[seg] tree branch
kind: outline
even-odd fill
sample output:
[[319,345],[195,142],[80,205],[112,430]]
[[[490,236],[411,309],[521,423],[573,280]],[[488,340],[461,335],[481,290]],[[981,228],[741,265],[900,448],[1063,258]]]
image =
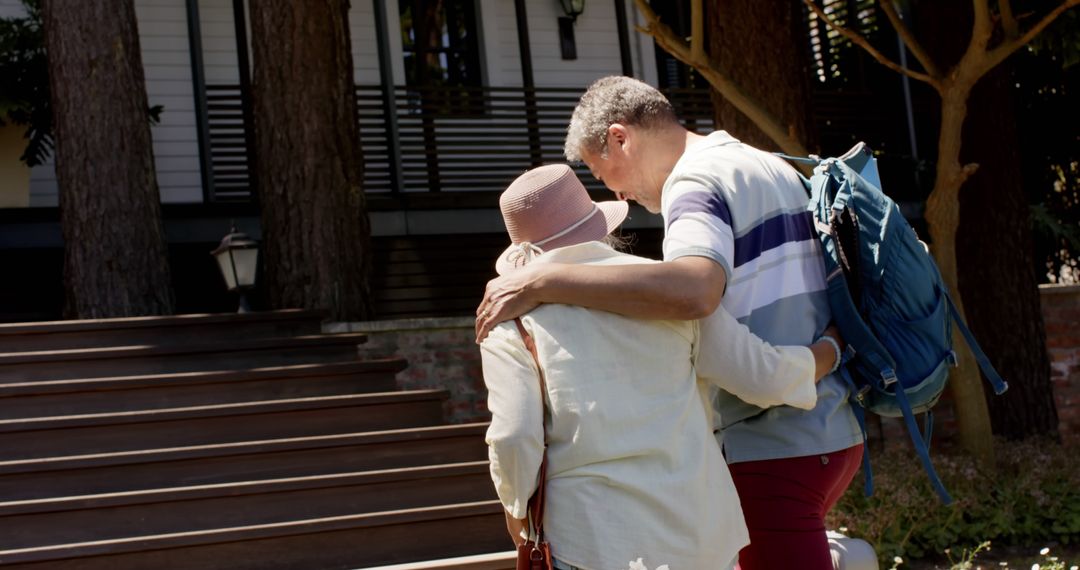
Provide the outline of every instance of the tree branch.
[[702,0],[692,0],[691,5],[691,30],[690,53],[692,58],[696,61],[705,62],[704,31],[704,15],[703,11]]
[[957,188],[961,186],[979,169],[980,165],[977,163],[968,163],[963,166],[957,174]]
[[660,21],[659,17],[651,8],[646,0],[635,0],[635,4],[646,20],[646,27],[636,26],[637,31],[652,37],[660,47],[684,63],[688,63],[691,59],[690,49],[685,40],[677,36],[669,26]]
[[1007,40],[1011,40],[1019,35],[1019,30],[1017,21],[1012,11],[1011,4],[1011,0],[999,0],[999,10],[1003,29]]
[[881,0],[880,5],[886,16],[900,37],[904,44],[920,63],[926,71],[929,76],[935,78],[940,78],[941,74],[936,64],[914,36],[910,29],[903,21],[896,10],[893,0]]
[[1010,40],[1004,41],[987,53],[986,70],[993,68],[1018,49],[1031,41],[1057,18],[1061,14],[1071,8],[1080,4],[1080,0],[1065,0],[1059,5],[1023,34]]
[[994,27],[990,12],[988,0],[972,0],[974,17],[971,39],[965,57],[970,53],[979,54],[980,57],[984,53],[992,35]]
[[[670,27],[660,21],[659,17],[649,6],[647,0],[635,0],[636,5],[646,20],[647,25],[635,28],[640,32],[652,37],[659,46],[681,62],[693,68],[723,97],[748,118],[785,153],[803,157],[810,153],[801,142],[790,134],[787,128],[773,115],[747,94],[722,71],[713,60],[705,55],[703,48],[700,60],[694,59],[691,48],[684,39],[676,35]],[[700,0],[695,0],[695,4],[700,6]]]
[[830,27],[862,48],[881,64],[892,70],[917,80],[925,82],[940,90],[937,79],[925,73],[918,72],[907,69],[892,61],[875,49],[867,40],[857,33],[840,25],[830,17],[812,0],[804,0],[805,4]]

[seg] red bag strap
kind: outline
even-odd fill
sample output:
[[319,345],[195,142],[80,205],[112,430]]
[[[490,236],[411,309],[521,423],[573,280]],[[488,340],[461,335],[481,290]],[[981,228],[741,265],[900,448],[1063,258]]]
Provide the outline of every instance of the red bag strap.
[[[546,421],[544,427],[544,454],[541,465],[537,489],[529,501],[528,507],[530,522],[537,534],[537,542],[542,542],[542,530],[545,499],[547,460],[547,444]],[[533,357],[538,369],[542,407],[546,399],[546,384],[542,367],[537,352],[534,340],[526,330],[520,318],[515,318],[514,321],[526,347]]]

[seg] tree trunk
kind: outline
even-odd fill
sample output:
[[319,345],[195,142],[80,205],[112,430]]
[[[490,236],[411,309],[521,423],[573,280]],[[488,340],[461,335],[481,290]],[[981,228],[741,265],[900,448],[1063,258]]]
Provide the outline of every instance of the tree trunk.
[[[817,134],[812,123],[811,78],[802,3],[785,0],[723,0],[708,4],[708,31],[709,55],[724,72],[750,96],[787,126],[787,132],[809,149],[817,149]],[[778,145],[749,118],[733,106],[714,89],[712,95],[715,111],[715,124],[745,143],[767,150],[778,149]]]
[[[961,315],[965,314],[963,299],[959,290],[956,251],[956,239],[960,216],[959,191],[969,173],[960,161],[963,126],[968,111],[967,104],[975,80],[966,75],[966,70],[955,68],[939,89],[940,106],[935,185],[926,203],[925,216],[931,239],[934,256],[950,294]],[[993,436],[985,394],[974,356],[954,326],[953,342],[960,366],[952,372],[949,386],[955,402],[957,421],[961,445],[986,465],[992,465],[994,457]],[[926,1],[918,2],[915,9],[918,37],[940,68],[948,68],[956,65],[969,42],[972,24],[970,4],[958,0],[948,2]]]
[[[1049,365],[1032,249],[1030,215],[1022,185],[1014,109],[1011,95],[1012,81],[1007,67],[998,67],[983,78],[965,81],[966,71],[954,69],[949,82],[950,94],[943,94],[941,143],[953,148],[939,149],[938,186],[949,185],[949,178],[960,175],[963,188],[954,199],[957,212],[953,269],[960,278],[950,286],[963,292],[968,322],[985,352],[1011,387],[1002,397],[984,389],[975,364],[966,365],[962,382],[953,382],[954,386],[979,384],[979,391],[987,396],[994,432],[1014,439],[1038,434],[1056,436],[1057,420],[1049,378]],[[919,2],[916,11],[921,40],[941,66],[947,69],[957,63],[968,43],[973,20],[972,3],[961,0]],[[958,406],[971,406],[967,416],[983,414],[973,386],[968,386],[967,395],[955,394]],[[971,177],[963,177],[960,165],[970,163],[980,165]],[[960,100],[966,102],[962,113],[957,113]],[[981,434],[984,422],[980,419],[976,428]],[[927,219],[931,222],[932,212],[928,202]]]
[[65,313],[74,319],[169,314],[173,312],[173,298],[147,112],[148,106],[133,0],[45,0],[43,10],[56,146],[56,167],[64,249]]
[[1050,364],[1045,345],[1045,332],[1036,277],[1030,214],[1023,185],[1012,89],[1012,75],[1007,62],[984,77],[973,91],[964,128],[964,146],[961,155],[965,161],[980,163],[980,168],[965,184],[960,193],[961,216],[957,238],[957,265],[960,289],[966,304],[969,325],[1000,374],[1009,382],[1010,389],[1000,397],[987,390],[990,415],[995,433],[1014,440],[1035,435],[1057,436],[1058,421],[1050,380]]
[[372,312],[367,277],[370,265],[370,228],[361,181],[361,159],[357,119],[347,0],[327,0],[299,3],[283,0],[262,0],[250,3],[253,55],[254,161],[262,210],[264,284],[270,304],[276,308],[297,307],[321,309],[333,320],[354,320],[370,318]]
[[[966,112],[968,89],[951,84],[942,93],[942,110],[938,147],[937,170],[934,188],[927,202],[925,216],[931,238],[934,257],[951,296],[961,314],[965,314],[963,301],[957,285],[956,236],[960,215],[958,194],[965,177],[964,170],[959,161],[961,129]],[[994,457],[992,431],[987,406],[977,365],[972,353],[954,327],[954,349],[957,353],[959,365],[952,373],[949,386],[955,402],[958,427],[962,446],[986,465],[992,465]]]

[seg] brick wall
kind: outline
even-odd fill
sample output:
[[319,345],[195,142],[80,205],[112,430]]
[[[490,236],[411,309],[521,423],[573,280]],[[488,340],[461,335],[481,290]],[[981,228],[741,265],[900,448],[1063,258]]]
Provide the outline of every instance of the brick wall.
[[1046,285],[1041,287],[1043,313],[1047,336],[1047,347],[1051,361],[1051,378],[1059,420],[1059,428],[1064,439],[1071,442],[1080,442],[1080,285]]
[[400,356],[408,361],[409,366],[396,377],[399,389],[446,389],[450,393],[446,408],[448,420],[457,423],[488,420],[489,416],[486,405],[486,394],[481,371],[479,347],[474,342],[474,319],[470,317],[451,317],[447,318],[427,318],[345,323],[331,323],[324,326],[324,332],[362,332],[368,334],[370,340],[359,348],[362,355],[373,358],[392,356]]
[[[454,422],[484,421],[489,418],[480,363],[480,353],[473,336],[474,319],[470,317],[412,319],[350,323],[333,323],[326,326],[326,332],[364,332],[369,334],[369,342],[361,347],[361,352],[372,357],[396,355],[408,359],[409,367],[398,375],[398,384],[401,389],[444,388],[451,392],[447,408],[448,418]],[[1040,288],[1047,335],[1047,344],[1052,363],[1052,380],[1062,435],[1069,441],[1080,442],[1080,286],[1045,285]],[[955,432],[951,402],[945,400],[935,408],[936,423],[935,440],[949,439]],[[900,423],[886,423],[891,436],[906,437]],[[871,426],[871,432],[875,432],[878,426]]]

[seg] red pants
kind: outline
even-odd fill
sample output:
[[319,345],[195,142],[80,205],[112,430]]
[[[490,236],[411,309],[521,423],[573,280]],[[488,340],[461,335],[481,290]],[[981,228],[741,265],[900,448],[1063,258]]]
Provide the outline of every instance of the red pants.
[[743,509],[752,543],[739,552],[739,567],[743,570],[833,570],[824,521],[825,514],[832,508],[851,482],[861,463],[863,443],[831,454],[738,463],[729,466]]

